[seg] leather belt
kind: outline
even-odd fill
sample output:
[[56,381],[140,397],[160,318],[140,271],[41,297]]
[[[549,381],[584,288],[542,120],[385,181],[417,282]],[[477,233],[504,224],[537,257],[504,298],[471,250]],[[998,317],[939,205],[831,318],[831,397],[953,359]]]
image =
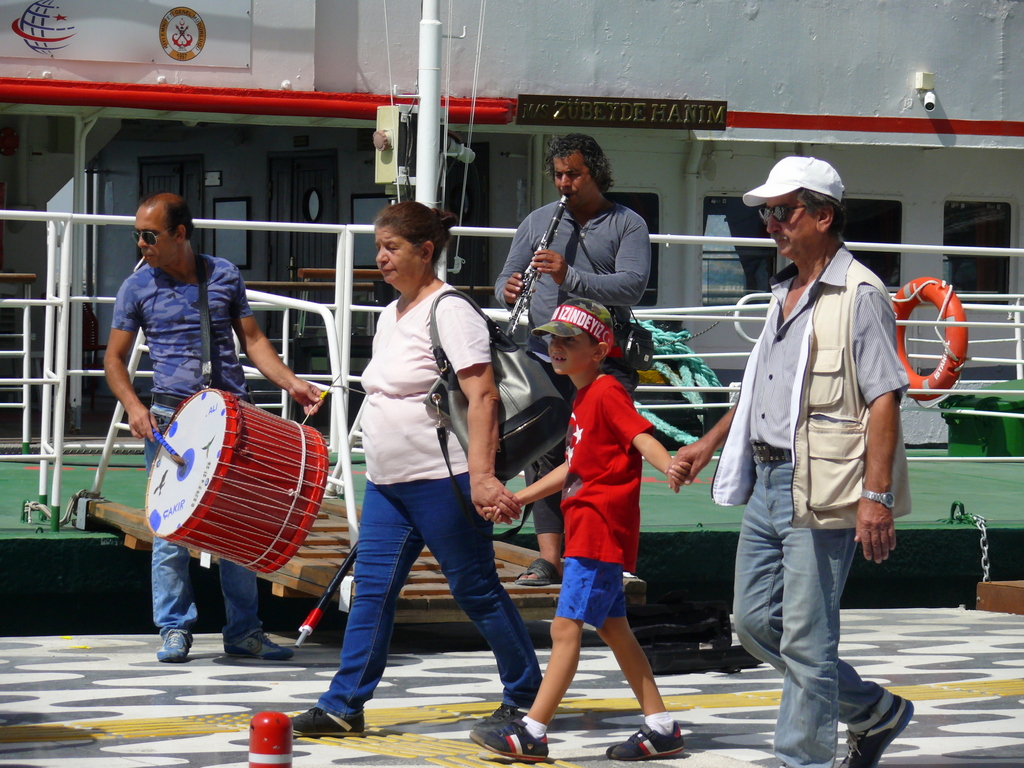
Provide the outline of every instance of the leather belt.
[[151,405],[157,405],[176,409],[184,399],[177,395],[162,393],[151,393]]
[[789,449],[778,448],[762,442],[752,441],[751,443],[754,456],[758,462],[791,461],[792,455]]

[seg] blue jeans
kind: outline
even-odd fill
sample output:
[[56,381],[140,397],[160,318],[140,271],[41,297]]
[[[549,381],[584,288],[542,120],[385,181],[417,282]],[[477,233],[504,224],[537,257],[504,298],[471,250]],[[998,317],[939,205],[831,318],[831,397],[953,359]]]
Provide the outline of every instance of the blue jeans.
[[[415,561],[425,544],[439,563],[457,603],[477,627],[493,651],[504,688],[503,703],[528,708],[533,702],[542,678],[536,655],[522,619],[497,576],[492,542],[476,534],[458,506],[449,478],[382,485],[367,484],[362,512],[355,569],[356,588],[345,631],[339,669],[317,704],[327,712],[347,719],[362,712],[384,673],[393,629],[398,596]],[[470,495],[467,473],[456,476],[468,504]],[[473,512],[473,524],[481,531],[490,533],[492,526]]]
[[[164,637],[170,629],[191,630],[197,619],[198,614],[189,574],[190,554],[186,548],[162,538],[154,536],[151,566],[151,576],[154,622]],[[263,627],[257,615],[258,599],[256,576],[254,572],[222,558],[219,563],[220,582],[224,598],[227,623],[222,630],[225,644],[235,644],[253,631]],[[157,404],[151,410],[162,430],[169,422],[174,410]],[[147,440],[145,444],[146,467],[148,472],[159,448],[156,442]]]
[[743,516],[736,561],[734,615],[737,633],[744,647],[755,657],[774,666],[783,676],[783,688],[775,737],[775,754],[790,768],[831,768],[836,753],[838,720],[859,731],[872,727],[883,717],[893,700],[890,693],[875,683],[862,680],[852,666],[839,659],[840,599],[857,546],[854,529],[814,529],[793,527],[792,466],[790,462],[757,463],[757,480]]

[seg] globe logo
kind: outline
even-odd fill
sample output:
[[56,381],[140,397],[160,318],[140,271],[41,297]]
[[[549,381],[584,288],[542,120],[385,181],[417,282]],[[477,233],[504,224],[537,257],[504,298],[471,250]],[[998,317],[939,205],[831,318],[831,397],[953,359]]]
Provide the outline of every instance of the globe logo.
[[38,53],[52,56],[53,52],[67,47],[69,39],[74,36],[74,26],[67,23],[67,17],[59,12],[60,8],[54,0],[38,0],[28,6],[20,18],[15,20],[12,25],[13,31],[22,38],[28,47]]

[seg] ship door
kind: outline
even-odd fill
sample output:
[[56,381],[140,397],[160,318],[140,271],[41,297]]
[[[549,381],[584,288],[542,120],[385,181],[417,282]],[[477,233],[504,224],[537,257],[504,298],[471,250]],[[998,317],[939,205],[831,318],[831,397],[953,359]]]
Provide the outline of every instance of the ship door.
[[[337,158],[335,153],[277,155],[270,158],[269,217],[271,221],[309,223],[338,223],[336,182],[337,172]],[[269,279],[279,281],[296,281],[299,268],[335,268],[337,236],[327,233],[301,233],[271,232],[269,238]]]
[[[199,155],[189,156],[139,158],[140,182],[140,199],[159,192],[169,192],[177,194],[184,198],[195,218],[204,218],[203,156]],[[205,231],[196,229],[192,239],[200,252],[204,251],[204,236],[209,236]]]

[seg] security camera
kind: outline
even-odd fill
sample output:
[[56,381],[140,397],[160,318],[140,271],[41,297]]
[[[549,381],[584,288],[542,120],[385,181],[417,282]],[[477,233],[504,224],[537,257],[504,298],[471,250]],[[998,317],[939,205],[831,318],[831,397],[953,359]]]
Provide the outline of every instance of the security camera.
[[936,108],[936,97],[934,91],[929,90],[922,93],[922,101],[925,109],[930,112]]

